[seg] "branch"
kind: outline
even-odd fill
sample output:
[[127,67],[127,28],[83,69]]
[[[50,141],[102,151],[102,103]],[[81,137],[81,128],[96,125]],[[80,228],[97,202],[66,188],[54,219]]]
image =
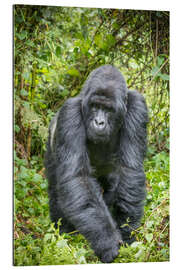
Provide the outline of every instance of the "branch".
[[166,60],[157,71],[156,71],[151,80],[147,86],[146,88],[148,88],[156,76],[159,72],[166,64],[169,60],[169,58],[166,59]]
[[127,38],[129,36],[140,29],[140,28],[144,26],[144,22],[143,24],[141,24],[131,31],[129,32],[123,37],[115,43],[114,47],[119,45],[120,47],[122,44]]

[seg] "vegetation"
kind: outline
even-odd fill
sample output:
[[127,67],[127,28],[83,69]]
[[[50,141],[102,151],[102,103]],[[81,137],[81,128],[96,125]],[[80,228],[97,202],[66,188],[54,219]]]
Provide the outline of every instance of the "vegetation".
[[169,13],[165,11],[147,11],[54,7],[15,5],[14,10],[14,115],[15,120],[14,133],[14,229],[14,264],[19,266],[30,265],[101,263],[94,254],[88,243],[83,236],[74,232],[67,234],[60,235],[49,219],[47,189],[47,182],[44,175],[43,158],[49,122],[53,115],[68,97],[76,96],[79,92],[90,71],[103,64],[114,64],[119,68],[125,77],[129,88],[139,90],[146,98],[149,110],[150,120],[148,130],[148,151],[145,163],[145,170],[147,178],[147,198],[145,204],[145,214],[140,228],[134,233],[137,239],[131,246],[121,247],[118,256],[114,262],[156,262],[169,260]]

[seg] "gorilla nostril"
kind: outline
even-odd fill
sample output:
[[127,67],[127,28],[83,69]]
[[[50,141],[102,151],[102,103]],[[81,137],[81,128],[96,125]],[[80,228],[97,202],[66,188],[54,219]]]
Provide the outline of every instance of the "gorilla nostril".
[[98,126],[98,122],[96,118],[94,121],[97,126]]
[[98,123],[100,124],[98,125],[103,126],[104,125],[104,121],[102,121]]
[[96,127],[101,128],[103,128],[105,125],[105,121],[100,120],[96,119],[94,121]]

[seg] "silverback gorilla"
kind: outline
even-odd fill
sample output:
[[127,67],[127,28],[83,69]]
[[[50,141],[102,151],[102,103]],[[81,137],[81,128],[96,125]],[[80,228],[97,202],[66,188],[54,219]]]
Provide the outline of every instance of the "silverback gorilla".
[[61,218],[60,232],[68,232],[77,230],[85,236],[96,254],[102,262],[111,262],[118,254],[119,247],[123,243],[130,243],[134,240],[131,236],[131,231],[138,227],[143,213],[143,205],[145,197],[145,176],[143,168],[143,161],[146,150],[146,127],[148,120],[147,108],[143,96],[135,90],[131,91],[127,89],[125,81],[122,75],[114,66],[104,65],[94,70],[89,76],[85,83],[81,92],[77,97],[68,99],[54,117],[51,122],[49,130],[49,136],[45,158],[46,173],[49,183],[49,199],[51,220],[56,223]]

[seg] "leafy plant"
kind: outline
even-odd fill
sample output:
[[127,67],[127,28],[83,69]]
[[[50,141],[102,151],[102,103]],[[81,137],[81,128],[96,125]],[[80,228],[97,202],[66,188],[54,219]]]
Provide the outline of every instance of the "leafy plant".
[[[15,157],[15,220],[15,227],[14,236],[15,240],[14,249],[14,260],[15,265],[46,265],[100,263],[98,258],[94,254],[88,243],[83,236],[75,232],[59,235],[59,227],[55,229],[53,224],[50,223],[48,212],[47,183],[43,176],[34,169],[27,168],[27,161]],[[147,179],[147,197],[145,205],[145,213],[141,227],[132,233],[136,235],[136,242],[128,246],[123,246],[120,248],[119,255],[114,261],[115,263],[136,262],[146,262],[169,261],[169,159],[167,153],[161,153],[154,156],[152,159],[146,160],[145,164]],[[39,170],[37,160],[32,160],[33,166]],[[61,225],[59,220],[59,226]]]

